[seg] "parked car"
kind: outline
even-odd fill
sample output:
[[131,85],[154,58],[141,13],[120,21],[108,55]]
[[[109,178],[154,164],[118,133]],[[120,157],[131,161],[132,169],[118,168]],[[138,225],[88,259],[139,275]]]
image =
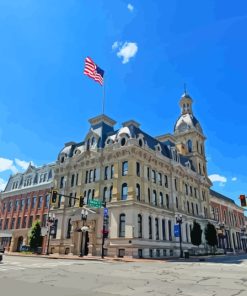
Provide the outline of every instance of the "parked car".
[[20,249],[20,252],[25,252],[30,251],[30,246],[28,245],[22,245]]

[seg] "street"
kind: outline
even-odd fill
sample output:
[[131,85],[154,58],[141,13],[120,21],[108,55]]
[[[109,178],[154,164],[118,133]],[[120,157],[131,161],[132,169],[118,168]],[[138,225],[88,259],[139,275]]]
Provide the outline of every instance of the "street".
[[37,296],[42,295],[56,296],[103,295],[173,295],[190,296],[194,295],[207,296],[247,296],[247,255],[241,256],[233,256],[211,259],[204,262],[165,261],[135,262],[122,262],[75,260],[47,259],[48,258],[34,258],[11,256],[4,256],[4,260],[0,265],[0,289],[1,295],[33,295]]

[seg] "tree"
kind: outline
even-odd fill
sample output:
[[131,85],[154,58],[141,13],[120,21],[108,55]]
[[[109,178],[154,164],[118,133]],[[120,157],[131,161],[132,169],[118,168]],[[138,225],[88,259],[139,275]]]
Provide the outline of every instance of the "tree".
[[200,224],[195,221],[194,221],[192,230],[191,231],[191,240],[192,244],[198,246],[199,248],[199,246],[202,242],[202,230]]
[[32,251],[36,251],[38,247],[40,247],[42,243],[41,229],[40,222],[41,221],[35,221],[32,226],[29,237],[30,250],[31,249]]
[[205,229],[205,237],[206,241],[209,246],[213,247],[217,246],[218,242],[217,237],[217,233],[215,228],[213,224],[209,223],[208,223]]

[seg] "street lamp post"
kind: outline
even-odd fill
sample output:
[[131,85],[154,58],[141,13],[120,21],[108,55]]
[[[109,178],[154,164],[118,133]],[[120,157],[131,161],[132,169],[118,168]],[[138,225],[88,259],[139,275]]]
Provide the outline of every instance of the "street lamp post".
[[[80,253],[79,257],[83,257],[84,255],[83,240],[83,236],[85,235],[83,235],[85,231],[85,221],[87,220],[88,212],[84,207],[81,212],[81,220],[83,221],[83,225],[81,229],[81,234],[82,232],[81,239]],[[85,246],[85,243],[84,244]]]
[[53,234],[54,234],[54,230],[53,227],[54,229],[55,219],[55,214],[53,213],[52,217],[50,213],[49,214],[47,223],[48,227],[48,231],[47,235],[48,237],[47,248],[46,255],[49,255],[49,251],[50,239],[50,235]]
[[225,226],[224,222],[220,223],[219,226],[220,230],[219,237],[221,240],[223,248],[224,254],[226,254],[225,241],[226,236],[225,233]]
[[180,249],[180,258],[183,258],[182,241],[182,236],[181,229],[181,225],[183,221],[182,220],[182,215],[180,214],[178,215],[176,215],[176,223],[179,224],[179,233]]

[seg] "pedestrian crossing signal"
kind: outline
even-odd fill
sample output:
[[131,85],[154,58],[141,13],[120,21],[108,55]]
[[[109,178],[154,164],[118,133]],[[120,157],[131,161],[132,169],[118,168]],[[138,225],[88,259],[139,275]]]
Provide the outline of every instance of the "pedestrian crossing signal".
[[52,205],[56,205],[57,203],[58,194],[57,190],[52,190],[51,197],[51,203]]
[[246,196],[244,195],[240,195],[240,202],[242,207],[246,207],[247,206],[246,201]]

